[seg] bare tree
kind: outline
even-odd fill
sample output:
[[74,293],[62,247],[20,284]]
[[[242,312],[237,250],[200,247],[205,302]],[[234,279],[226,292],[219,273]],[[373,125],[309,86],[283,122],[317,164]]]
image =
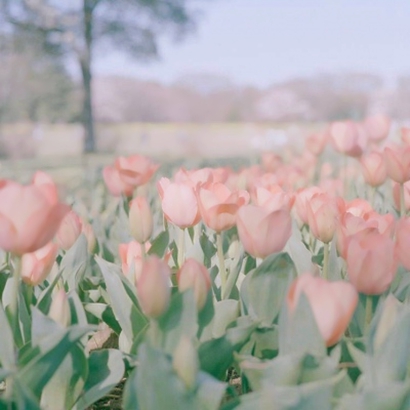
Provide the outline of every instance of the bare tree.
[[196,13],[192,6],[197,1],[193,0],[72,0],[68,1],[54,0],[1,0],[0,18],[9,23],[12,28],[35,34],[43,43],[46,49],[76,59],[81,69],[83,92],[83,122],[86,133],[84,152],[92,152],[95,148],[95,140],[93,120],[92,87],[92,69],[93,51],[98,44],[117,49],[121,49],[139,58],[152,58],[158,55],[158,36],[163,35],[173,35],[180,38],[194,27]]

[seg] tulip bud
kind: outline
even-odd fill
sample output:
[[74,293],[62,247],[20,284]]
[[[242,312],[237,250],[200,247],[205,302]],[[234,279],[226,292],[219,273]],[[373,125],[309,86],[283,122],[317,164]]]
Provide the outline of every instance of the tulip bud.
[[150,317],[155,318],[164,313],[167,309],[169,304],[171,291],[170,286],[170,270],[167,264],[156,256],[150,256],[143,263],[140,276],[137,280],[136,285],[139,302],[144,313]]
[[146,242],[150,238],[152,234],[153,228],[153,219],[151,210],[146,197],[138,196],[130,202],[129,219],[130,227],[132,236],[137,242],[142,243]]
[[195,386],[196,376],[198,372],[199,366],[197,352],[189,338],[185,336],[182,336],[174,352],[173,358],[173,362],[172,362],[174,370],[182,381],[183,381],[187,389],[191,389]]
[[36,251],[31,253],[27,253],[22,256],[21,263],[21,270],[22,280],[29,285],[35,286],[44,281],[51,269],[55,261],[56,256],[58,249],[57,245],[50,242],[45,246]]
[[78,238],[81,233],[82,229],[82,223],[78,215],[74,211],[70,211],[64,218],[58,230],[56,238],[58,244],[62,249],[67,250],[72,247]]
[[366,183],[373,187],[376,187],[383,184],[387,177],[387,172],[385,164],[383,155],[380,153],[375,151],[361,157],[361,161],[362,173]]
[[208,293],[211,288],[211,279],[208,271],[205,266],[193,258],[187,259],[178,272],[177,277],[179,291],[182,292],[190,288],[193,288],[197,309],[201,310],[205,305]]
[[64,289],[59,289],[53,296],[53,298],[48,315],[51,318],[56,322],[63,326],[63,327],[67,327],[70,323],[71,317],[69,304],[68,300],[67,295]]
[[96,245],[96,240],[93,228],[88,222],[83,221],[82,224],[82,232],[85,236],[87,240],[88,246],[88,250],[90,254],[94,253],[94,252]]

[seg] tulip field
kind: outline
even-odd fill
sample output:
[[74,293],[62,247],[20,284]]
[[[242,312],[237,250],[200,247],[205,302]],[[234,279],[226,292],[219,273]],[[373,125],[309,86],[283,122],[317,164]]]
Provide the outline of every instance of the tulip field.
[[361,122],[337,121],[299,141],[303,149],[287,145],[279,152],[263,152],[257,165],[243,159],[244,166],[169,167],[139,154],[118,157],[69,190],[57,184],[49,174],[40,169],[30,175],[28,184],[15,179],[0,179],[0,409],[98,410],[103,409],[150,410],[410,410],[410,215],[410,128],[395,125],[384,115],[376,115]]

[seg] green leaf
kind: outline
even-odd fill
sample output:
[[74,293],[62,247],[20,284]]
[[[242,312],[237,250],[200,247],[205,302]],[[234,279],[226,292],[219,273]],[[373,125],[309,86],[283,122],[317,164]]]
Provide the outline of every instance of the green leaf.
[[48,347],[45,351],[38,350],[36,355],[22,368],[19,369],[15,376],[18,381],[32,391],[36,397],[40,397],[42,391],[44,387],[53,376],[66,356],[77,342],[81,338],[90,331],[90,328],[76,325],[66,330],[62,330],[49,336],[49,340],[44,344]]
[[299,303],[294,312],[289,312],[285,303],[284,303],[279,320],[279,355],[309,353],[318,356],[322,356],[326,355],[326,349],[324,341],[321,335],[307,297],[302,293],[299,299]]
[[2,305],[0,303],[0,328],[2,333],[0,347],[0,359],[2,366],[7,370],[13,369],[15,364],[14,343],[13,333],[11,328],[7,317]]
[[117,266],[105,261],[96,255],[96,260],[102,272],[115,316],[130,344],[145,327],[148,321],[135,303],[136,300],[131,299],[124,285],[127,279],[122,280],[122,274]]
[[221,337],[219,338],[207,341],[199,346],[198,353],[201,369],[206,372],[221,380],[225,379],[226,372],[233,362],[233,353],[235,350],[233,345],[228,341],[226,337]]
[[168,247],[169,243],[169,234],[168,230],[166,230],[157,235],[157,237],[151,242],[151,246],[148,252],[149,255],[156,255],[161,258],[163,258]]
[[187,338],[191,339],[195,336],[198,329],[196,305],[194,295],[192,289],[189,289],[183,293],[178,292],[173,295],[168,310],[158,318],[157,323],[162,335],[161,334],[162,341],[161,345],[164,350],[169,353],[172,354],[182,336],[186,336]]
[[249,314],[255,317],[261,322],[261,326],[270,327],[280,310],[287,293],[289,287],[296,275],[296,270],[294,265],[288,254],[284,253],[272,255],[265,259],[260,266],[248,275],[249,279],[247,283],[247,292],[249,300]]
[[110,392],[121,380],[124,374],[125,368],[121,352],[114,349],[105,349],[91,352],[88,363],[89,369],[89,373],[84,387],[84,391],[77,404],[76,408],[79,410],[85,409]]

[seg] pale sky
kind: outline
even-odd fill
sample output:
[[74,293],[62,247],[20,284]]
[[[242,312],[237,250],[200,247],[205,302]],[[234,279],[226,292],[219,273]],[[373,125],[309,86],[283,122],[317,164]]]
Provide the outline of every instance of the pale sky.
[[229,76],[235,83],[262,86],[299,76],[308,76],[324,72],[333,73],[348,71],[370,72],[381,75],[389,81],[400,75],[410,75],[410,0],[211,0],[202,2],[203,15],[198,24],[197,32],[177,44],[167,39],[161,42],[161,60],[144,65],[116,53],[95,57],[95,74],[116,74],[168,83],[183,75],[202,72]]

